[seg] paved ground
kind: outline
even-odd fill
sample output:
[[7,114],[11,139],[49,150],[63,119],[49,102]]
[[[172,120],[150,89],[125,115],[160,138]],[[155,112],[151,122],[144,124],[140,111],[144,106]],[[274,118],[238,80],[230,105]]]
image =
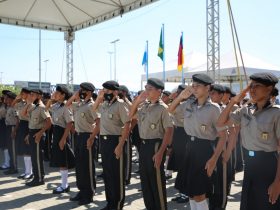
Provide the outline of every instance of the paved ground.
[[[54,210],[75,209],[79,210],[86,209],[100,209],[106,205],[105,198],[103,180],[101,179],[97,179],[97,193],[92,204],[84,206],[78,206],[77,203],[69,201],[69,197],[74,195],[77,191],[75,184],[75,176],[74,171],[70,171],[69,181],[71,188],[71,192],[58,195],[53,195],[52,190],[60,184],[60,174],[55,170],[48,167],[48,162],[45,162],[46,175],[45,178],[45,185],[31,188],[26,187],[23,181],[16,178],[19,175],[7,176],[0,171],[0,210],[12,209],[29,210],[37,210],[41,209],[48,210]],[[124,210],[140,210],[145,209],[141,192],[138,192],[140,180],[138,174],[133,173],[131,183],[126,189],[126,200]],[[227,208],[227,210],[239,210],[240,193],[243,174],[239,173],[236,177],[236,182],[233,183],[231,194]],[[167,182],[168,204],[168,208],[173,210],[177,209],[179,210],[184,209],[189,210],[190,208],[188,204],[185,205],[173,203],[170,199],[177,193],[174,189],[175,173],[173,173],[173,178]],[[19,158],[20,174],[22,171],[23,162],[22,158]],[[99,174],[101,170],[100,165],[97,163],[97,174]],[[0,163],[2,163],[3,155],[2,150],[0,153]],[[134,163],[134,172],[138,166]]]

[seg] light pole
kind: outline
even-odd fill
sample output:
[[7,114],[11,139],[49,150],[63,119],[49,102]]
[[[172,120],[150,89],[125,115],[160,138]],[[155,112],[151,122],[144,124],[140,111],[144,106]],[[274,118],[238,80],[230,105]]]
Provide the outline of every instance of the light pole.
[[41,90],[41,29],[39,29],[39,87]]
[[47,62],[50,60],[48,59],[47,59],[42,62],[45,62],[45,82],[46,82],[47,68]]
[[116,71],[116,44],[119,40],[120,42],[120,39],[117,39],[113,41],[112,40],[111,44],[114,44],[114,80],[116,81],[117,80]]
[[108,53],[110,57],[110,80],[112,80],[112,54],[115,52],[109,51],[108,52]]

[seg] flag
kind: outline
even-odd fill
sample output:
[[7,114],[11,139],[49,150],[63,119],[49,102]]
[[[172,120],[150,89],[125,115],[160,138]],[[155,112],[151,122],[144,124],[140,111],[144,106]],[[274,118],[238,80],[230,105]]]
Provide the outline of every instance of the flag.
[[160,38],[158,51],[158,55],[161,59],[163,61],[164,57],[163,59],[164,55],[164,44],[163,40],[164,42],[163,37],[163,28],[161,29]]
[[142,66],[145,65],[146,67],[148,59],[147,56],[147,49],[145,49],[145,50],[142,61]]
[[178,55],[178,65],[177,67],[178,71],[182,71],[184,62],[184,58],[183,47],[183,35],[181,35],[179,46]]

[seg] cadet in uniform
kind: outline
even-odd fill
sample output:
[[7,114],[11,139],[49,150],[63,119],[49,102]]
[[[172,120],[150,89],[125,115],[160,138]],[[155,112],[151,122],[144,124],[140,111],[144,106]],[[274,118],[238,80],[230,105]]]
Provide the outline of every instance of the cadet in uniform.
[[32,168],[34,177],[32,181],[25,184],[31,187],[45,184],[44,183],[44,177],[43,152],[43,144],[44,146],[43,137],[45,131],[50,128],[51,124],[51,120],[49,112],[45,110],[45,105],[41,102],[43,92],[39,89],[32,89],[30,94],[30,98],[27,98],[27,104],[23,110],[23,115],[29,116],[29,135],[28,140],[30,145],[31,153]]
[[130,121],[128,116],[129,112],[127,106],[124,101],[118,98],[118,94],[119,84],[114,81],[108,81],[102,84],[104,89],[99,91],[94,110],[97,110],[98,106],[100,111],[101,116],[100,121],[100,130],[101,152],[103,171],[104,175],[105,191],[106,196],[107,206],[102,209],[106,210],[119,210],[123,208],[125,197],[125,175],[124,154],[123,147],[128,136],[129,131],[130,127]]
[[7,132],[6,134],[7,142],[8,149],[10,158],[10,169],[4,172],[4,174],[8,175],[9,174],[14,174],[18,173],[17,166],[17,161],[16,144],[15,139],[18,126],[18,119],[17,114],[15,109],[13,108],[12,103],[16,97],[16,94],[12,92],[8,92],[6,95],[7,112],[6,115],[5,120]]
[[70,192],[70,187],[68,184],[68,169],[74,168],[74,154],[70,152],[69,139],[69,135],[74,121],[72,112],[65,105],[65,101],[69,99],[70,92],[66,86],[62,85],[58,85],[55,92],[53,94],[51,100],[47,101],[46,109],[50,111],[52,117],[53,131],[53,140],[51,153],[50,167],[59,167],[61,176],[61,186],[60,186],[53,190],[53,194],[59,194],[65,192]]
[[[162,81],[158,79],[152,78],[147,80],[146,90],[134,101],[131,110],[130,115],[131,119],[137,111],[139,131],[142,142],[139,155],[139,161],[141,184],[145,206],[149,210],[163,210],[167,209],[166,190],[164,167],[166,147],[171,144],[173,132],[173,121],[167,110],[167,105],[160,99],[164,85]],[[140,103],[143,106],[139,107]]]
[[0,148],[3,150],[4,154],[4,163],[0,166],[0,170],[4,170],[9,169],[10,165],[10,160],[9,153],[7,147],[6,127],[5,120],[7,110],[7,106],[5,101],[6,95],[9,91],[10,90],[3,90],[2,92],[2,96],[1,98],[2,102],[0,108],[0,134],[1,132],[0,139]]
[[[184,117],[183,102],[181,102],[172,113],[173,114],[174,124],[174,129],[170,160],[168,164],[168,169],[178,172],[177,175],[175,183],[175,188],[180,190],[181,186],[177,186],[183,183],[186,176],[186,172],[183,163],[186,151],[186,145],[188,140],[189,140],[187,135],[184,129]],[[176,201],[178,203],[185,203],[189,201],[188,197],[184,194],[180,192],[179,196],[172,198],[172,201]],[[173,94],[171,95],[171,99],[173,100],[180,95],[180,94],[186,87],[186,85],[182,84],[178,86],[177,91]]]
[[84,205],[88,204],[92,202],[96,187],[95,174],[95,167],[93,159],[94,158],[92,145],[95,137],[99,131],[99,117],[97,112],[93,111],[93,106],[95,102],[92,99],[92,93],[94,92],[95,88],[93,84],[88,82],[80,83],[80,90],[73,95],[66,103],[67,107],[72,105],[74,116],[74,121],[76,134],[75,135],[75,148],[76,170],[76,184],[79,190],[78,194],[74,197],[70,198],[70,201],[78,201],[78,205]]
[[[241,130],[240,130],[244,151],[245,166],[241,200],[241,210],[280,210],[280,204],[279,196],[280,192],[280,160],[279,156],[280,134],[280,107],[271,103],[270,101],[272,92],[274,87],[278,82],[278,78],[270,73],[256,73],[250,76],[251,82],[249,86],[238,95],[232,99],[220,116],[218,122],[218,126],[221,127],[231,125],[233,122],[241,125]],[[239,103],[246,95],[248,90],[255,104],[255,105],[249,107],[245,106],[231,113],[231,110],[235,103]]]
[[29,129],[28,130],[29,117],[23,115],[22,111],[26,105],[27,104],[26,100],[30,93],[30,90],[27,88],[22,88],[22,89],[19,95],[17,96],[12,105],[13,105],[17,112],[19,120],[19,124],[16,135],[17,155],[22,156],[23,156],[25,169],[24,173],[17,177],[20,179],[31,179],[33,178],[31,157],[30,144],[27,142]]
[[[207,74],[194,74],[192,77],[193,82],[192,86],[185,89],[172,103],[169,108],[171,112],[175,110],[182,100],[187,100],[183,103],[184,117],[184,128],[188,136],[190,136],[190,141],[187,142],[187,149],[184,161],[187,173],[184,182],[179,190],[189,196],[191,209],[200,210],[208,210],[208,204],[206,200],[207,195],[212,191],[211,175],[215,167],[215,163],[221,152],[224,145],[224,141],[219,141],[217,148],[213,156],[213,146],[218,135],[216,128],[216,122],[220,114],[220,108],[217,103],[212,103],[209,97],[210,86],[213,81]],[[193,93],[196,99],[189,98]]]

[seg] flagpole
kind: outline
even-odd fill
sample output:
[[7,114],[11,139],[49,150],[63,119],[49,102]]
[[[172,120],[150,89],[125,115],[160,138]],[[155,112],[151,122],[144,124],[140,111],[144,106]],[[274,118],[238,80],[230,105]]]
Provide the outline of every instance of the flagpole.
[[148,39],[146,42],[146,55],[147,59],[146,64],[146,80],[148,81],[149,68],[149,64],[148,59],[149,61],[148,57],[149,59],[148,54]]
[[[184,67],[183,67],[183,63],[182,63],[182,84],[184,84],[186,82],[184,81]],[[181,37],[182,37],[182,46],[184,50],[183,43],[185,43],[183,42],[183,32],[181,32]],[[182,52],[182,56],[184,56],[184,53]],[[183,50],[182,50],[183,51]],[[184,59],[184,58],[183,58]]]
[[164,33],[164,24],[162,24],[162,33],[163,47],[163,81],[165,84],[165,49],[166,51],[165,46],[165,41],[164,36],[165,38]]

